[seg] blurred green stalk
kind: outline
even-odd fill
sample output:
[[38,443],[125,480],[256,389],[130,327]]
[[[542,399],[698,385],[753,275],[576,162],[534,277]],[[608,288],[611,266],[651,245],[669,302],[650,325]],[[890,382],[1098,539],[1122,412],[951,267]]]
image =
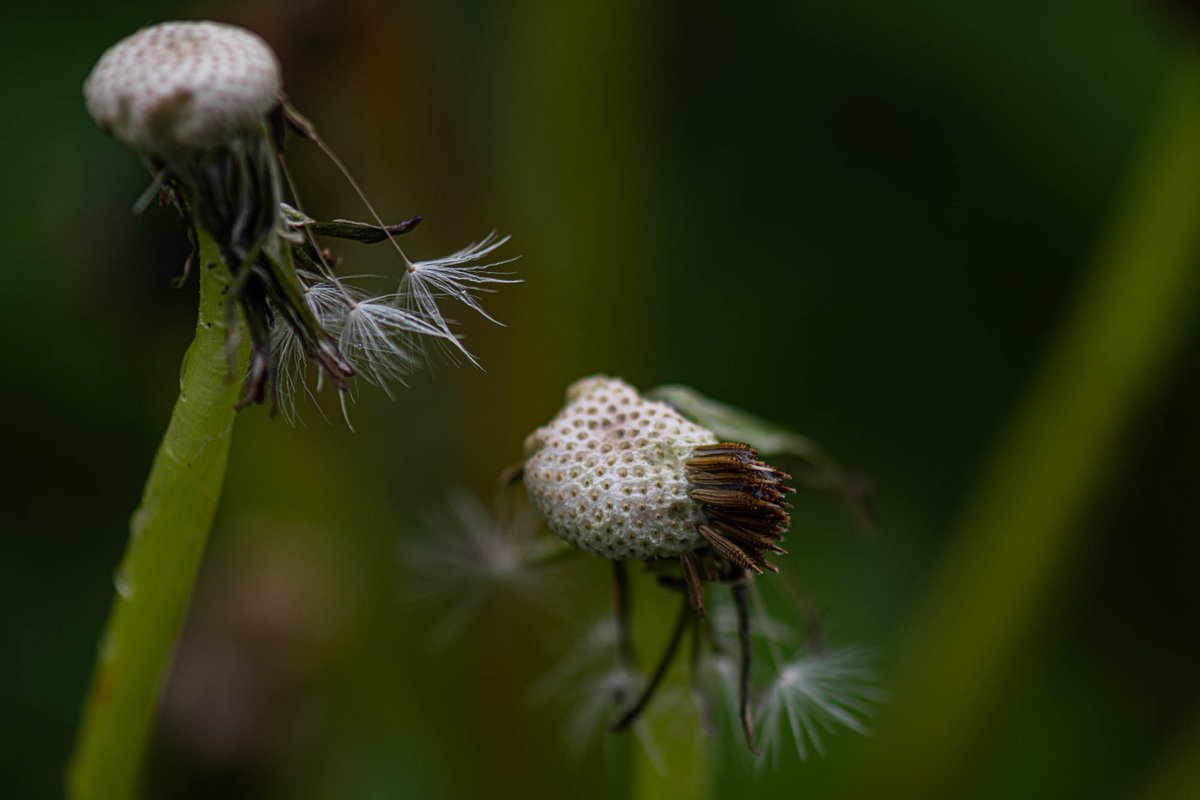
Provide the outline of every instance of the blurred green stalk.
[[914,637],[907,670],[903,671],[860,796],[957,797],[987,741],[988,730],[1007,684],[1022,670],[1042,616],[1052,613],[1056,590],[1067,573],[1094,495],[1119,462],[1121,442],[1139,408],[1161,380],[1197,302],[1200,235],[1200,56],[1191,52],[1177,65],[1163,104],[1091,270],[1042,368],[966,511],[955,548],[936,581]]
[[658,714],[651,710],[643,723],[646,727],[646,734],[656,749],[653,761],[642,743],[635,744],[634,781],[633,797],[639,800],[703,800],[710,797],[713,774],[711,763],[711,743],[695,708],[677,709],[673,707],[669,710],[678,714]]
[[[704,800],[710,796],[714,775],[711,755],[712,743],[698,708],[690,696],[689,663],[696,627],[690,623],[675,659],[658,691],[633,730],[619,735],[632,739],[633,762],[632,796],[638,800]],[[642,655],[644,668],[657,662],[675,626],[680,598],[652,582],[643,580],[636,593],[635,628],[639,639],[637,651]]]
[[1182,800],[1200,797],[1200,708],[1193,715],[1186,729],[1172,747],[1168,749],[1161,761],[1152,768],[1144,785],[1132,795],[1139,800]]
[[[131,520],[131,537],[114,581],[117,592],[101,644],[68,777],[68,796],[76,800],[121,800],[137,795],[141,760],[166,669],[189,600],[222,487],[240,386],[229,378],[230,366],[226,356],[226,300],[231,278],[212,239],[198,229],[200,298],[196,335],[182,362],[179,396],[147,481],[142,501]],[[236,375],[245,370],[247,348],[240,347]]]

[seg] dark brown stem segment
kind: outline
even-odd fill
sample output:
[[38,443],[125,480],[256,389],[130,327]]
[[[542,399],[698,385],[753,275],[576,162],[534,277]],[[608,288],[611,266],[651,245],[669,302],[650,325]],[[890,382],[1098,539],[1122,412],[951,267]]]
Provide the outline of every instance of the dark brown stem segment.
[[686,597],[682,601],[679,614],[670,639],[648,683],[636,701],[609,729],[615,733],[628,729],[640,716],[658,689],[677,653],[685,632],[694,612],[689,601]]
[[757,756],[758,752],[755,746],[753,728],[749,708],[750,671],[751,667],[751,649],[746,581],[733,584],[730,588],[736,610],[737,618],[739,649],[739,715],[748,748]]

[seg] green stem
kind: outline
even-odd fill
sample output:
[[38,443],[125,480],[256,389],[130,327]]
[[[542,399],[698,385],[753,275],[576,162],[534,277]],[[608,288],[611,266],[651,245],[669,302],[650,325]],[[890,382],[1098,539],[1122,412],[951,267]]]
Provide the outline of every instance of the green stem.
[[[668,675],[650,678],[656,680],[666,679],[630,732],[637,738],[632,745],[634,754],[632,796],[638,800],[703,800],[711,795],[713,776],[711,741],[697,705],[689,697],[690,684],[683,679],[687,671],[687,658],[674,658]],[[685,624],[695,619],[685,598],[680,598],[681,606],[670,603],[672,597],[657,586],[645,585],[644,590],[635,594],[637,608],[633,615],[637,624],[639,651],[659,657],[660,652],[676,634],[695,635],[695,626]]]
[[[694,704],[689,701],[673,704],[666,714],[650,709],[639,725],[645,726],[643,734],[647,739],[647,745],[653,748],[652,753],[640,742],[635,744],[633,796],[639,800],[703,800],[711,796],[713,777],[711,742]],[[668,698],[660,697],[660,702]]]
[[[240,386],[228,374],[225,303],[231,278],[212,239],[200,230],[200,303],[195,338],[183,360],[179,395],[166,432],[154,460],[141,503],[131,519],[131,538],[114,580],[117,593],[102,640],[68,778],[68,796],[77,800],[123,800],[137,794],[142,756],[165,672],[188,602],[221,491]],[[239,372],[245,369],[246,347],[239,349]]]
[[934,586],[914,637],[907,671],[902,672],[862,797],[894,796],[899,786],[907,797],[962,796],[962,785],[983,748],[1005,686],[1028,662],[1028,647],[1041,619],[1055,607],[1055,597],[1085,531],[1082,522],[1103,482],[1119,463],[1121,441],[1137,411],[1161,379],[1196,306],[1200,228],[1200,56],[1192,52],[1176,69],[1165,103],[1138,160],[1108,236],[1076,302],[965,515],[956,545]]

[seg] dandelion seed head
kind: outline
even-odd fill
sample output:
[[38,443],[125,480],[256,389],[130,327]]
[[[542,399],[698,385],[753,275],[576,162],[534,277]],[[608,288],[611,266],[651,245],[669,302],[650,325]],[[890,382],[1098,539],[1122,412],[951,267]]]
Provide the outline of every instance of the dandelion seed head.
[[695,550],[703,541],[696,526],[704,520],[699,505],[689,497],[684,465],[696,446],[717,442],[713,433],[688,421],[665,404],[646,400],[622,380],[597,375],[577,382],[568,389],[567,404],[556,418],[526,438],[524,481],[531,500],[556,535],[582,550],[612,559],[645,559],[671,556]]
[[[235,26],[211,22],[169,22],[145,28],[106,50],[83,84],[87,109],[100,128],[136,150],[154,174],[154,193],[174,203],[185,223],[213,237],[226,268],[235,275],[235,299],[245,326],[230,326],[230,354],[237,336],[248,331],[251,351],[240,408],[269,400],[291,421],[298,420],[296,401],[302,394],[314,395],[326,378],[337,387],[344,412],[356,376],[391,393],[391,386],[426,363],[429,350],[438,346],[478,365],[438,308],[438,300],[452,299],[485,314],[479,299],[497,284],[517,282],[495,268],[506,262],[486,259],[508,239],[491,235],[445,258],[413,263],[400,249],[394,237],[410,229],[419,217],[399,225],[385,225],[344,165],[311,124],[283,98],[281,68],[271,48],[257,35]],[[275,132],[285,122],[327,154],[363,200],[378,226],[342,220],[321,224],[303,212],[296,187],[284,163]],[[334,259],[315,239],[316,234],[371,242],[389,239],[410,271],[403,291],[375,297],[343,285],[333,274]],[[294,205],[284,202],[285,181]],[[308,381],[316,373],[315,389]]]
[[242,28],[214,22],[169,22],[145,28],[110,47],[96,64],[83,87],[87,108],[97,125],[123,143],[143,153],[157,155],[181,149],[209,149],[247,132],[261,130],[269,112],[277,106],[283,81],[279,64],[270,47],[258,36]]

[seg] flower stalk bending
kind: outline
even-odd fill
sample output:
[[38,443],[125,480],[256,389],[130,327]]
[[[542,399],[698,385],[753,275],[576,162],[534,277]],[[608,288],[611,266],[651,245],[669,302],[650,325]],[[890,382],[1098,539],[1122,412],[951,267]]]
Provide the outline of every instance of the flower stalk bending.
[[[76,800],[121,800],[135,795],[141,758],[172,647],[185,612],[221,491],[240,389],[237,381],[231,381],[226,351],[229,292],[233,274],[222,263],[214,240],[202,230],[197,230],[200,247],[200,300],[195,337],[182,362],[179,397],[152,466],[141,503],[131,519],[131,537],[115,578],[117,593],[101,643],[68,781],[68,795]],[[237,375],[245,371],[248,349],[244,344],[236,349]]]

